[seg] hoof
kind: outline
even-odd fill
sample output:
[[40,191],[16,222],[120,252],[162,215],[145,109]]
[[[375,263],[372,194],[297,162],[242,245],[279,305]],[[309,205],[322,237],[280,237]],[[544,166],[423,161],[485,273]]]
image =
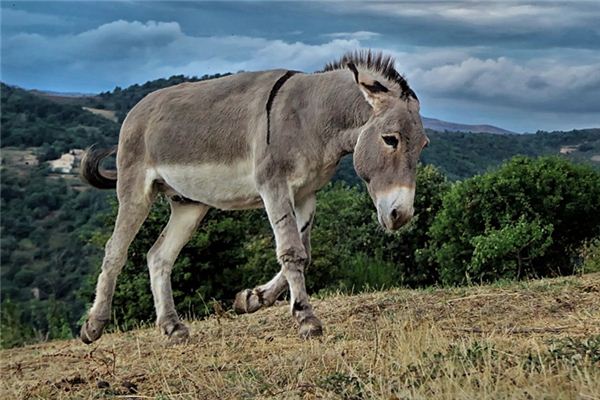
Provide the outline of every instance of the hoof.
[[86,344],[90,344],[98,339],[102,336],[103,330],[108,321],[104,320],[97,320],[89,317],[86,321],[81,328],[80,333],[80,337],[82,341]]
[[262,298],[256,291],[250,289],[246,289],[242,291],[237,293],[233,306],[234,310],[237,314],[252,313],[258,310],[262,307],[263,303]]
[[190,336],[189,330],[186,325],[180,322],[173,325],[165,332],[168,336],[168,340],[169,344],[180,344],[185,343],[189,340]]
[[313,316],[311,316],[302,321],[300,325],[298,333],[299,333],[300,338],[305,339],[322,336],[323,334],[323,329],[320,320]]

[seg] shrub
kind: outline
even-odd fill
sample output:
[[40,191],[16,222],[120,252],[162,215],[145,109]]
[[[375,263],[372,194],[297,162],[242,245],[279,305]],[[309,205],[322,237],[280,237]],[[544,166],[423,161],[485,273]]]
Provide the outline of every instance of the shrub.
[[557,157],[544,157],[536,159],[515,157],[497,170],[455,184],[443,199],[443,207],[436,217],[429,232],[431,241],[426,253],[433,262],[437,263],[442,281],[448,284],[459,284],[471,281],[490,281],[499,277],[514,278],[529,276],[548,276],[573,273],[573,258],[584,240],[598,235],[600,227],[600,174],[588,166],[578,165]]

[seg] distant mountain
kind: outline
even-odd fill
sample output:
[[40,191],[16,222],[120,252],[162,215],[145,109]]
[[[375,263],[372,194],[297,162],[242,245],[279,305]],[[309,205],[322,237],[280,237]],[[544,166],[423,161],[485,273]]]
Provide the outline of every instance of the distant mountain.
[[423,123],[425,128],[441,132],[449,131],[454,132],[468,132],[481,133],[504,134],[514,134],[517,132],[514,132],[490,125],[484,124],[478,124],[474,125],[448,122],[432,118],[422,117]]
[[97,95],[94,93],[70,92],[64,92],[52,91],[42,90],[32,89],[31,92],[35,94],[38,94],[46,96],[59,97],[89,97]]

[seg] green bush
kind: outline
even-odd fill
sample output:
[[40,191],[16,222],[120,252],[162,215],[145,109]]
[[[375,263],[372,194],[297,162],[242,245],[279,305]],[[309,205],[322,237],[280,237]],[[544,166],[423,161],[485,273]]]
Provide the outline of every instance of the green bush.
[[539,220],[528,222],[521,219],[513,225],[506,225],[499,229],[492,229],[484,234],[473,237],[471,241],[473,248],[473,255],[470,262],[468,274],[472,276],[477,276],[481,279],[490,280],[515,277],[520,278],[523,270],[528,270],[532,268],[531,261],[538,257],[542,256],[552,243],[553,226],[550,224],[542,226]]
[[531,276],[549,276],[573,273],[573,260],[583,241],[598,235],[600,226],[600,173],[585,165],[577,165],[558,157],[544,157],[536,159],[515,157],[497,170],[455,184],[444,198],[442,210],[436,217],[429,232],[431,241],[424,253],[438,266],[442,282],[448,284],[459,284],[471,281],[489,281],[500,278],[515,278]]

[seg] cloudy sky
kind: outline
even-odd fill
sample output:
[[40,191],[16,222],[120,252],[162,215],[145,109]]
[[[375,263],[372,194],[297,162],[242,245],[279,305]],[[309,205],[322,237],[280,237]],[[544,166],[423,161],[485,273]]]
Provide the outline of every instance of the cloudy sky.
[[600,2],[505,1],[501,2],[380,2],[376,1],[282,2],[227,1],[213,2],[154,2],[144,1],[96,2],[2,1],[1,81],[23,87],[65,92],[94,93],[175,74],[196,75],[277,68],[281,67],[312,72],[349,50],[360,48],[379,49],[396,56],[398,70],[405,75],[421,100],[422,115],[462,123],[488,123],[519,132],[600,126]]

